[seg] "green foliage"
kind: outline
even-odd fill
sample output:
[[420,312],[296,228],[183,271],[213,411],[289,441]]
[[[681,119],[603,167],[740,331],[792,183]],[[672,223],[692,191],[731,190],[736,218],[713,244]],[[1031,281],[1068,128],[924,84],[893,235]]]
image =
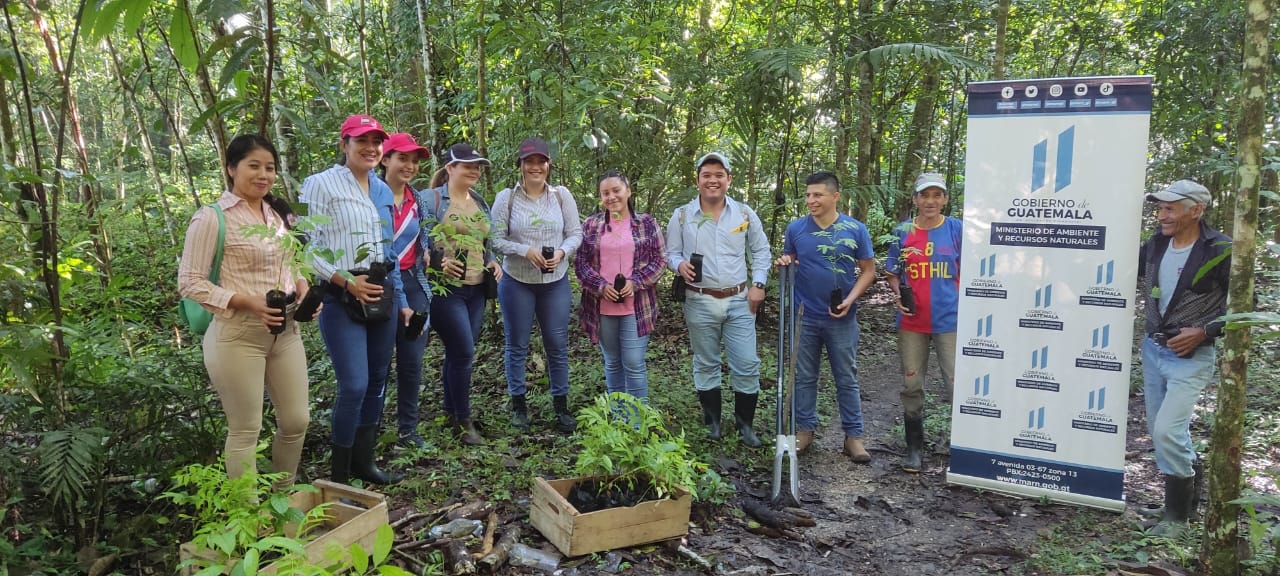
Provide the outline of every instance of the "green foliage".
[[1273,512],[1264,511],[1280,508],[1280,495],[1261,493],[1248,488],[1245,495],[1231,502],[1242,507],[1248,517],[1247,536],[1253,553],[1243,563],[1258,573],[1274,573],[1280,566],[1280,517]]
[[579,476],[608,477],[607,484],[624,485],[630,489],[645,482],[651,482],[659,497],[665,497],[680,487],[694,490],[695,499],[722,502],[731,494],[731,488],[705,464],[696,460],[690,451],[683,433],[673,434],[664,427],[661,414],[646,402],[624,393],[616,392],[598,396],[590,406],[579,411],[577,436],[581,447],[574,469]]
[[[295,220],[291,233],[280,233],[275,227],[264,224],[247,225],[240,231],[247,237],[272,242],[283,252],[280,272],[289,271],[291,276],[309,278],[315,275],[314,261],[317,257],[332,264],[343,257],[343,249],[336,250],[309,243],[306,238],[319,227],[328,224],[331,220],[330,216],[318,214],[313,216],[302,216]],[[369,245],[363,244],[357,249],[356,261],[364,260],[370,250]],[[350,272],[340,271],[348,276]]]
[[[438,221],[431,227],[429,234],[435,244],[435,249],[440,250],[450,249],[455,253],[444,253],[445,258],[453,258],[458,251],[483,253],[488,235],[480,232],[487,217],[478,211],[470,215],[449,214],[447,220]],[[428,274],[432,280],[432,291],[437,294],[446,294],[450,287],[461,286],[462,279],[453,277],[440,270],[428,267]]]
[[95,479],[102,459],[104,431],[93,429],[54,430],[44,434],[36,453],[40,466],[41,481],[45,491],[55,505],[74,507],[86,496],[86,487]]
[[857,241],[849,237],[835,238],[839,233],[857,230],[857,224],[847,222],[837,221],[832,226],[830,230],[821,230],[810,233],[815,237],[820,238],[826,242],[818,246],[819,253],[827,263],[828,268],[835,277],[851,273],[857,267],[857,260],[854,256],[858,248]]

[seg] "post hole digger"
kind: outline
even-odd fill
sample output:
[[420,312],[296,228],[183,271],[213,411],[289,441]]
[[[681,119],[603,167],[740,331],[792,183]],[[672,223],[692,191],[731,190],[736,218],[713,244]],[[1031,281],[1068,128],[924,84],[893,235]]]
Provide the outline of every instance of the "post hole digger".
[[[793,310],[796,265],[780,266],[777,383],[777,427],[771,507],[745,497],[742,503],[743,510],[758,523],[748,523],[748,530],[754,533],[797,540],[802,538],[793,528],[817,525],[812,515],[800,508],[798,484],[798,456],[793,399],[798,320],[803,313],[803,306]],[[783,491],[784,459],[787,467],[788,489]]]
[[[777,380],[776,434],[772,501],[775,506],[799,507],[798,480],[798,457],[793,396],[797,348],[797,316],[803,314],[803,307],[791,311],[795,304],[794,293],[794,278],[797,265],[791,264],[780,268]],[[788,461],[788,491],[784,494],[782,490],[784,460]]]

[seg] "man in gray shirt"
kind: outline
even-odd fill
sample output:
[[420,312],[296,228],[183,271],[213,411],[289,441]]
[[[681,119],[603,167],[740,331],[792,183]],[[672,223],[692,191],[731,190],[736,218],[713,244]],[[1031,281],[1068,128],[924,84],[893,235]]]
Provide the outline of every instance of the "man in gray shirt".
[[1158,204],[1159,229],[1140,249],[1138,271],[1148,297],[1145,309],[1145,336],[1142,343],[1144,392],[1147,420],[1157,465],[1166,480],[1161,522],[1152,530],[1156,535],[1173,536],[1181,532],[1197,504],[1203,473],[1190,439],[1190,419],[1201,393],[1214,376],[1215,363],[1214,339],[1222,333],[1229,275],[1229,258],[1224,257],[1231,245],[1231,239],[1207,226],[1202,219],[1211,195],[1204,186],[1189,180],[1181,180],[1146,198]]
[[676,209],[666,229],[666,259],[669,267],[683,278],[687,286],[684,314],[693,353],[693,379],[711,439],[720,439],[721,403],[721,345],[727,352],[731,383],[735,392],[735,419],[742,442],[751,448],[762,444],[752,428],[758,398],[760,360],[756,350],[755,314],[765,295],[764,289],[771,261],[768,241],[759,218],[749,206],[728,197],[727,193],[732,181],[730,161],[724,155],[712,152],[696,162],[698,197]]

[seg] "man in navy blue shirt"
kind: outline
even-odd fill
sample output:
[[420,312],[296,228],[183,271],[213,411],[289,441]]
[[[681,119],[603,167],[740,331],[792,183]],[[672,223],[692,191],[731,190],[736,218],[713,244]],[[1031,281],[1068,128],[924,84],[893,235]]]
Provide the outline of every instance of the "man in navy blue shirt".
[[794,396],[798,451],[804,451],[812,441],[818,422],[816,413],[818,377],[822,346],[826,348],[837,391],[837,403],[845,436],[844,451],[855,463],[869,463],[871,458],[865,447],[859,387],[856,377],[856,350],[859,338],[859,327],[856,317],[856,302],[875,280],[875,264],[872,243],[867,227],[856,219],[840,213],[838,209],[841,198],[839,180],[833,173],[821,171],[808,176],[805,200],[811,214],[791,222],[786,229],[782,255],[774,263],[779,266],[798,264],[795,281],[795,304],[799,309],[800,327]]

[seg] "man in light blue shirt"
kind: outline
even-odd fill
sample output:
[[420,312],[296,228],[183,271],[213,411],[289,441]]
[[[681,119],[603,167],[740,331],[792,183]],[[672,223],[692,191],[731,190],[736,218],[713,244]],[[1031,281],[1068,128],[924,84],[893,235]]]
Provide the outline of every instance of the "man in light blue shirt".
[[667,227],[666,259],[669,267],[683,278],[687,286],[684,313],[693,353],[693,379],[711,439],[720,439],[721,405],[721,344],[727,352],[731,383],[735,392],[735,418],[742,443],[752,447],[760,446],[761,442],[752,429],[758,399],[760,362],[756,349],[755,314],[765,295],[764,288],[771,262],[768,241],[759,218],[750,207],[727,196],[732,179],[730,162],[724,155],[712,152],[696,162],[698,197],[676,209]]

